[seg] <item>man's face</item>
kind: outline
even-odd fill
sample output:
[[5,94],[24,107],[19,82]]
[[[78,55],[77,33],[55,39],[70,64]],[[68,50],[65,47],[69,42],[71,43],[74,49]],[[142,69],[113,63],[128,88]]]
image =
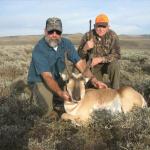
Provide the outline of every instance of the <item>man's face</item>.
[[57,47],[61,39],[61,32],[57,30],[55,30],[49,31],[45,30],[45,39],[48,43],[50,47]]
[[98,25],[100,26],[96,26],[95,29],[96,33],[101,37],[105,35],[109,28],[110,27],[106,26]]

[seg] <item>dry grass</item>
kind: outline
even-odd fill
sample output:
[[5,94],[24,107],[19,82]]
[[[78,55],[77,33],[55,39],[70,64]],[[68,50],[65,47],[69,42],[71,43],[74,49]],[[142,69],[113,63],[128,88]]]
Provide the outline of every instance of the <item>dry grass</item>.
[[[64,122],[60,120],[55,122],[50,122],[47,120],[41,118],[42,113],[40,109],[30,101],[30,93],[26,85],[26,80],[28,68],[31,58],[31,53],[34,43],[38,40],[40,36],[29,36],[25,37],[12,37],[0,38],[0,53],[1,57],[0,62],[0,116],[0,149],[5,150],[48,150],[52,149],[63,150],[76,150],[80,149],[91,150],[107,149],[114,150],[121,150],[134,149],[132,150],[142,149],[146,150],[150,149],[150,108],[142,109],[136,109],[132,112],[125,115],[123,114],[112,116],[107,112],[103,111],[95,113],[93,122],[87,127],[75,127],[69,122]],[[126,39],[120,39],[128,43],[124,45],[123,44],[121,64],[121,85],[131,85],[144,95],[146,100],[150,105],[150,60],[149,39],[147,38],[142,39],[146,43],[147,47],[141,48],[142,42],[141,37],[131,38],[127,37]],[[77,46],[81,34],[65,36],[69,37]],[[130,44],[133,40],[135,43],[134,48]]]

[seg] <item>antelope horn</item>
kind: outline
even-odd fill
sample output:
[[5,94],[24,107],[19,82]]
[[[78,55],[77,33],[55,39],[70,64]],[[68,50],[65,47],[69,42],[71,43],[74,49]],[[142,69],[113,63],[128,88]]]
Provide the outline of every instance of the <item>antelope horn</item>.
[[84,63],[86,63],[86,66],[82,74],[84,75],[82,76],[86,76],[89,72],[90,71],[92,62],[93,54],[90,54],[89,57],[88,61]]
[[68,52],[66,51],[64,55],[65,55],[65,61],[64,59],[65,62],[66,70],[69,77],[69,79],[72,75],[72,74],[69,70],[68,66],[68,62],[66,61],[68,61],[67,56],[68,56]]

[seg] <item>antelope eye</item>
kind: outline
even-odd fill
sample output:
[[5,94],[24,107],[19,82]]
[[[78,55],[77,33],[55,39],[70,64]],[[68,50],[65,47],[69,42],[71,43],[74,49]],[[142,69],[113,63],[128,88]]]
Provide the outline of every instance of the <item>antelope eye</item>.
[[81,77],[81,80],[84,80],[84,77]]
[[68,79],[64,82],[69,83],[69,79]]

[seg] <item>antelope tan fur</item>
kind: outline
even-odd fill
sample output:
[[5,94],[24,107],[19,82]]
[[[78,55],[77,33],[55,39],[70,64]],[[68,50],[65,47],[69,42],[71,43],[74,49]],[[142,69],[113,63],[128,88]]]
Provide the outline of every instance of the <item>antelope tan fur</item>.
[[[86,89],[85,91],[85,87],[83,83],[83,79],[81,79],[79,75],[78,75],[75,80],[71,78],[68,83],[67,85],[67,89],[69,93],[71,96],[72,101],[70,102],[65,102],[64,105],[66,113],[62,114],[62,116],[61,116],[63,120],[71,120],[71,121],[76,123],[77,124],[84,124],[89,122],[91,115],[94,110],[100,110],[104,109],[106,110],[110,110],[112,114],[123,112],[126,113],[132,110],[133,107],[135,106],[143,108],[143,107],[147,106],[146,101],[145,101],[143,96],[132,88],[127,86],[128,87],[123,87],[117,90],[108,88],[106,89]],[[72,94],[76,93],[80,92],[79,95],[81,96],[77,96],[77,100],[75,95]],[[74,92],[74,88],[78,89],[78,92]],[[78,83],[75,82],[78,81]]]

